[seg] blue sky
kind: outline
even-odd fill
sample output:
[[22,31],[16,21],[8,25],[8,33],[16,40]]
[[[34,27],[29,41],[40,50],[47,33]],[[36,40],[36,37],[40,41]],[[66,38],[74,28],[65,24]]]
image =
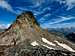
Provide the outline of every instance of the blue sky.
[[15,20],[16,20],[17,15],[21,14],[23,11],[32,11],[34,15],[37,19],[37,20],[42,28],[60,28],[64,27],[62,28],[67,27],[75,27],[74,24],[75,26],[75,0],[0,0],[0,28],[5,28],[9,27],[10,24]]

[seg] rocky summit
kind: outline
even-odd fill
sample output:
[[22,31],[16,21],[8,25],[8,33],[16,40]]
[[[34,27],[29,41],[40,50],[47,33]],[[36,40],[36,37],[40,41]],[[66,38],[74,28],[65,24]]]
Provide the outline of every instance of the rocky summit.
[[40,25],[37,21],[33,14],[31,13],[33,12],[28,11],[26,12],[25,12],[18,16],[17,17],[16,21],[13,22],[9,28],[4,31],[0,33],[0,56],[3,56],[1,55],[6,56],[57,56],[55,55],[60,56],[58,55],[64,56],[68,56],[68,55],[70,56],[75,55],[75,43],[74,43],[70,41],[69,41],[63,37],[53,34],[49,33],[48,30],[45,30],[41,29]]

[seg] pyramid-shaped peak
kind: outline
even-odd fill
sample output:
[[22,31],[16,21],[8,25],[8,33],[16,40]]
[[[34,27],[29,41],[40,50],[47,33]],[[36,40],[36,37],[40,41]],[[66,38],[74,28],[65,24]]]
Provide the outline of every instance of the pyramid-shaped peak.
[[28,11],[24,12],[18,16],[17,15],[17,19],[21,18],[20,19],[22,18],[19,17],[34,17],[33,13],[31,11]]
[[26,23],[31,25],[32,24],[39,25],[32,12],[30,11],[25,11],[27,12],[23,12],[21,15],[17,16],[17,17],[16,21],[23,22],[21,23]]
[[24,14],[32,15],[34,14],[30,11],[27,11],[23,13],[22,14],[26,15]]

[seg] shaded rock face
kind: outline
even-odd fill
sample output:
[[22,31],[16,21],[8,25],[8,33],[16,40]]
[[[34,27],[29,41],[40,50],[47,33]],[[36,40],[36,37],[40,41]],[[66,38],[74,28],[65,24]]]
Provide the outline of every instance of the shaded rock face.
[[42,47],[40,46],[50,49],[57,50],[61,50],[66,51],[75,52],[75,44],[69,41],[64,38],[62,38],[59,36],[52,34],[50,34],[47,30],[43,30],[41,29],[39,24],[37,22],[35,18],[32,13],[28,11],[28,12],[23,13],[17,17],[16,21],[14,21],[12,25],[7,29],[5,31],[1,33],[0,34],[0,45],[1,49],[3,47],[5,48],[3,50],[8,47],[10,47],[15,46],[13,47],[17,46],[18,49],[20,45],[21,49],[23,48],[27,49],[26,48],[30,49],[29,48],[34,46],[38,46]]
[[70,33],[66,35],[66,38],[71,41],[75,43],[75,33]]

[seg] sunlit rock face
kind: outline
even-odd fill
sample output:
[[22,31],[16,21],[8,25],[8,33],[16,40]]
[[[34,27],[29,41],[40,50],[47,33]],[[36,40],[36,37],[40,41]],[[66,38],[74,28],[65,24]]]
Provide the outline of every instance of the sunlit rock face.
[[[60,36],[49,33],[48,30],[43,30],[41,29],[39,24],[37,22],[34,16],[31,12],[28,11],[23,13],[17,17],[16,21],[14,21],[12,25],[10,27],[4,31],[5,32],[0,33],[0,46],[2,47],[6,46],[4,47],[12,47],[7,49],[9,50],[13,48],[15,51],[16,53],[18,49],[19,51],[19,47],[21,49],[30,49],[30,48],[39,46],[40,47],[44,47],[50,50],[53,50],[51,49],[55,50],[59,50],[71,52],[75,52],[75,44],[67,40],[63,37],[61,38]],[[9,56],[11,56],[10,54]]]
[[[30,12],[24,12],[26,13],[22,13],[22,15],[19,15],[16,20],[17,21],[13,21],[15,22],[6,30],[5,31],[4,33],[3,31],[1,37],[0,35],[1,39],[1,42],[0,43],[3,44],[9,44],[7,45],[11,44],[12,46],[13,42],[12,43],[13,39],[19,41],[17,39],[21,38],[19,39],[22,40],[22,41],[26,39],[33,39],[30,37],[34,37],[33,34],[35,35],[36,34],[37,36],[38,32],[37,34],[34,32],[40,31],[40,28],[37,26],[40,25],[36,22],[37,21],[33,19],[35,19],[32,13]],[[18,43],[17,42],[17,44],[18,44]]]

